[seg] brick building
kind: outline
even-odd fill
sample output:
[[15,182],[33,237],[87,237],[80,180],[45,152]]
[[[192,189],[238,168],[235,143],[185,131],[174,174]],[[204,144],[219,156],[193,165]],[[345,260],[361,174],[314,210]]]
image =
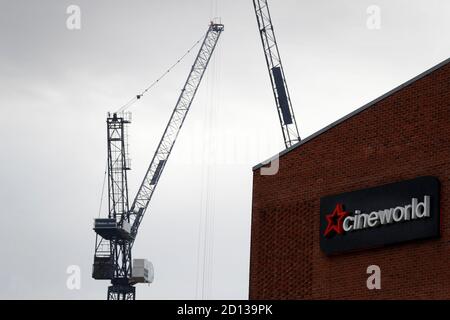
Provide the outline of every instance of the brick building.
[[[279,155],[279,172],[274,175],[260,175],[262,164],[254,166],[249,299],[450,299],[450,58],[436,66],[309,137]],[[416,178],[423,176],[433,176],[440,180],[439,208],[440,212],[440,235],[436,238],[415,240],[328,255],[321,250],[321,199],[326,196],[354,191]],[[381,270],[381,290],[368,290],[366,283],[368,278],[367,269],[368,265],[378,265]]]

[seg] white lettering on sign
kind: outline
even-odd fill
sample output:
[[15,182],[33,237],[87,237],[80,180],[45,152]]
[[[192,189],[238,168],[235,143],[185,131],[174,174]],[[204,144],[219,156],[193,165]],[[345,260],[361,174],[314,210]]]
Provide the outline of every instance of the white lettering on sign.
[[342,227],[345,232],[349,232],[359,230],[376,227],[380,225],[384,225],[425,218],[430,217],[430,196],[425,196],[423,202],[418,202],[418,198],[412,198],[411,203],[405,206],[400,206],[393,208],[371,212],[371,214],[363,213],[359,210],[355,210],[355,214],[353,216],[349,216],[344,219]]

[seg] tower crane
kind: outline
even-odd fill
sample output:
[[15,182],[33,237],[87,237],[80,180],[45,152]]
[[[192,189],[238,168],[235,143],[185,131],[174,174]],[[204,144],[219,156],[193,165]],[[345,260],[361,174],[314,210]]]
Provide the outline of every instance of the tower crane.
[[286,148],[290,147],[301,140],[295,118],[286,80],[276,39],[267,0],[253,0],[253,3],[261,38],[274,96],[280,123]]
[[94,229],[96,237],[94,260],[92,277],[97,280],[110,280],[111,284],[108,288],[107,300],[135,300],[135,283],[149,283],[153,281],[153,267],[146,259],[132,259],[132,248],[141,223],[176,140],[190,108],[220,36],[225,27],[221,24],[211,22],[191,70],[153,157],[135,198],[130,207],[128,197],[127,173],[130,169],[128,153],[127,128],[131,121],[131,114],[127,112],[115,113],[109,113],[107,119],[108,196],[109,200],[108,218],[99,218],[94,220]]

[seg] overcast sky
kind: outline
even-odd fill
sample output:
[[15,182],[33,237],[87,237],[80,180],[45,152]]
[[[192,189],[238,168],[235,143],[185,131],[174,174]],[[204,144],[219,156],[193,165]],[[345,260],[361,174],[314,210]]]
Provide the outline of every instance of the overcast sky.
[[[106,155],[105,118],[107,111],[115,110],[154,80],[182,55],[204,33],[211,18],[219,15],[225,25],[225,31],[142,224],[134,249],[134,258],[148,258],[155,265],[155,283],[137,288],[137,299],[244,299],[248,297],[249,250],[252,185],[252,166],[281,151],[283,144],[251,0],[136,0],[130,1],[82,0],[0,0],[0,127],[3,161],[0,171],[0,195],[3,226],[1,234],[0,298],[63,299],[105,299],[108,282],[91,280],[95,235],[92,229],[92,221],[98,214]],[[271,0],[271,11],[301,136],[309,135],[449,57],[450,5],[449,0],[353,0],[329,1]],[[133,122],[130,129],[132,170],[129,174],[130,199],[134,197],[189,71],[195,55],[190,56],[133,108]],[[70,30],[66,27],[67,7],[73,4],[81,7],[81,30]],[[72,265],[80,266],[82,288],[72,291],[66,286],[67,268]],[[381,10],[381,29],[369,30],[367,8],[376,4]],[[105,205],[100,215],[106,216]]]

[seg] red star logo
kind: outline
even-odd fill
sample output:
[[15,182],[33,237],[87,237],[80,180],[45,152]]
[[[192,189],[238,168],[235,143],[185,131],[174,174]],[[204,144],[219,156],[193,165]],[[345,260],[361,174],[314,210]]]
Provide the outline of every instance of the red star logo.
[[330,236],[330,234],[333,230],[336,234],[342,234],[344,233],[343,226],[343,222],[345,218],[349,215],[349,213],[343,210],[343,205],[341,204],[337,204],[335,208],[331,214],[327,215],[326,214],[326,219],[328,223],[328,224],[324,233],[325,238],[326,237]]

